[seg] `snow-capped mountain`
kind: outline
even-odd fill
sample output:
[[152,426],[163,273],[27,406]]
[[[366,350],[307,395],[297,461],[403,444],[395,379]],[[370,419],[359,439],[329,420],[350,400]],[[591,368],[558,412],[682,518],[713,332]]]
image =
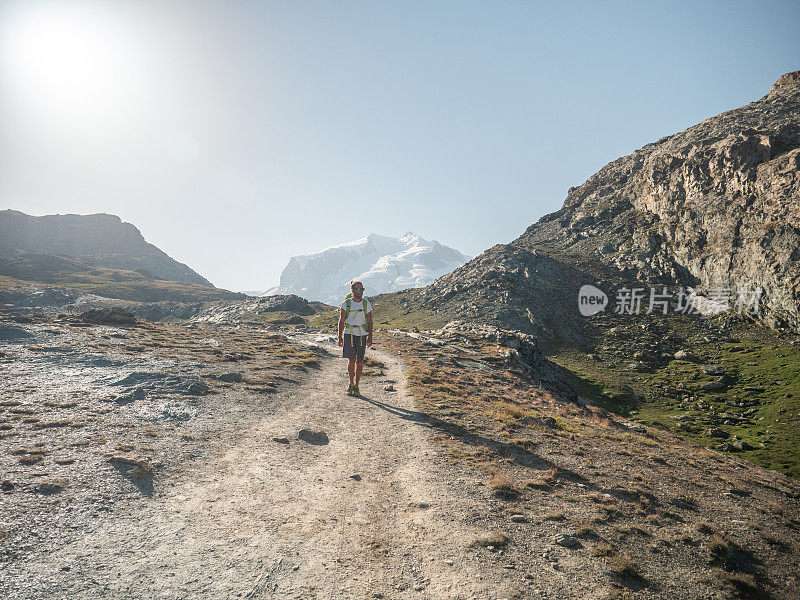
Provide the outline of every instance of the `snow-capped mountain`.
[[349,291],[349,281],[358,278],[365,284],[365,296],[373,296],[381,293],[428,285],[439,277],[452,271],[472,258],[452,248],[443,245],[436,241],[428,241],[409,231],[399,238],[395,238],[371,234],[357,241],[334,246],[317,253],[292,257],[282,273],[279,286],[269,289],[265,295],[282,294],[295,294],[310,300],[315,300],[337,305]]

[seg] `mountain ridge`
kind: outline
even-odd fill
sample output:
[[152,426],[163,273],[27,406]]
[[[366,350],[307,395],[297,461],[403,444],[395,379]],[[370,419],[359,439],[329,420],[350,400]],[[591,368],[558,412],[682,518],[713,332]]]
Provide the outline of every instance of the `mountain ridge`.
[[135,271],[159,279],[199,285],[214,288],[213,284],[186,265],[175,260],[157,247],[145,240],[138,228],[115,215],[100,213],[88,215],[64,214],[33,216],[12,209],[0,210],[0,259],[22,256],[27,254],[64,256],[86,260],[95,265],[112,269]]
[[370,295],[425,285],[467,261],[469,257],[434,240],[427,240],[409,231],[396,238],[371,233],[357,240],[332,246],[320,252],[291,257],[281,276],[280,284],[269,290],[267,294],[295,294],[313,300],[337,304],[349,289],[349,281],[355,278],[361,279]]

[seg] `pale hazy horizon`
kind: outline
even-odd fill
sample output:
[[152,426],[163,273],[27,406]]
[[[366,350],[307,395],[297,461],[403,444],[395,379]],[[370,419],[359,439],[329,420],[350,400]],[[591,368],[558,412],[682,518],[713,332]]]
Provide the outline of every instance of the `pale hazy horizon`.
[[397,237],[409,230],[473,256],[494,245],[512,240],[543,215],[561,207],[568,188],[579,184],[607,163],[661,137],[762,97],[781,74],[798,69],[800,8],[796,2],[550,3],[494,3],[444,1],[435,3],[343,2],[0,0],[0,206],[35,215],[111,213],[136,226],[146,239],[218,286],[233,290],[262,290],[276,284],[289,257],[360,239],[369,233]]

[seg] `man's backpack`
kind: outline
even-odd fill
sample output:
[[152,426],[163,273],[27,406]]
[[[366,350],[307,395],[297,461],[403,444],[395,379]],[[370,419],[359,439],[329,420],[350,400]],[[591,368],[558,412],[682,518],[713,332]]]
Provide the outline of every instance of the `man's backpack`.
[[[363,312],[366,319],[367,309],[367,301],[365,297],[362,297],[362,307],[355,309],[351,308],[352,302],[352,293],[348,293],[345,298],[346,308],[346,321],[349,317],[351,312]],[[350,328],[351,340],[351,347],[353,344],[353,327],[351,324]]]

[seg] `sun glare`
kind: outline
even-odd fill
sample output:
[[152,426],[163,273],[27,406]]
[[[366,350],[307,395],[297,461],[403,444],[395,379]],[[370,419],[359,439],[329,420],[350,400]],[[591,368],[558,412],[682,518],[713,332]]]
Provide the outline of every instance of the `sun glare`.
[[119,17],[114,18],[98,4],[21,3],[15,10],[6,10],[0,24],[0,74],[5,95],[26,110],[36,111],[38,118],[64,126],[86,127],[89,123],[107,127],[109,121],[134,118],[141,110],[145,99],[144,74],[141,55],[133,31],[128,29]]

